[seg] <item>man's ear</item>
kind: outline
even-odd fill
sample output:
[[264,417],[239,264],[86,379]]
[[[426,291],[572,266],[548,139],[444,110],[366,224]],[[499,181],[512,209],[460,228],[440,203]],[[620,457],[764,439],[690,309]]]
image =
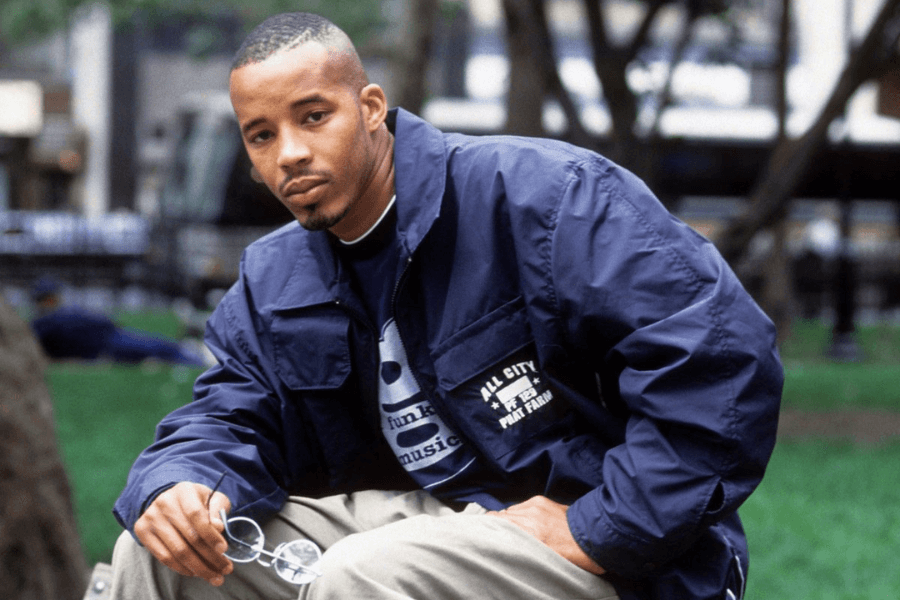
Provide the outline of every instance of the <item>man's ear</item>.
[[360,91],[360,102],[363,112],[363,116],[367,126],[368,131],[371,133],[377,130],[385,121],[387,114],[388,106],[386,96],[382,88],[376,84],[368,84]]

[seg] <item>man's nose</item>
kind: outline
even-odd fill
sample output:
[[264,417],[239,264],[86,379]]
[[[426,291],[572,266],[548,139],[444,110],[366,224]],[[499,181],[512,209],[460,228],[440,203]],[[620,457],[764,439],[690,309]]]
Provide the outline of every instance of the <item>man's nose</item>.
[[307,142],[299,134],[292,132],[282,135],[279,151],[279,166],[284,170],[289,170],[299,165],[308,163],[311,159],[311,150]]

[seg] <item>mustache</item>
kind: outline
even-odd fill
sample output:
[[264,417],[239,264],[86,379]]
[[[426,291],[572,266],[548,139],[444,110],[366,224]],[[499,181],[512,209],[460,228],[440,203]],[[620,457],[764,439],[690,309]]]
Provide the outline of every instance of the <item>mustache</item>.
[[278,193],[285,194],[286,187],[294,181],[306,177],[313,177],[328,178],[332,177],[330,172],[323,170],[318,170],[307,168],[299,168],[286,174],[283,180],[278,185]]

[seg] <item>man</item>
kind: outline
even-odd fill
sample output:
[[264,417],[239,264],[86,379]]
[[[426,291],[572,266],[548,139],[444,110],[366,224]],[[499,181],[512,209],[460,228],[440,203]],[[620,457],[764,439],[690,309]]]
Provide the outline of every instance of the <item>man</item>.
[[53,278],[41,277],[32,287],[31,295],[37,314],[31,323],[32,329],[46,355],[53,360],[108,360],[127,363],[140,363],[144,361],[161,361],[194,366],[207,366],[202,356],[176,341],[129,328],[121,327],[105,315],[72,306],[64,306],[61,301],[60,283]]
[[[243,258],[241,276],[209,321],[206,341],[220,362],[197,380],[195,401],[163,420],[155,443],[139,457],[114,512],[144,548],[123,534],[116,549],[114,590],[120,598],[616,598],[739,598],[743,592],[748,553],[736,509],[760,481],[774,441],[782,378],[772,328],[710,243],[670,216],[639,180],[594,153],[548,140],[444,135],[407,112],[389,111],[382,88],[370,84],[349,39],[325,19],[303,13],[277,16],[257,27],[239,51],[229,80],[232,102],[255,172],[298,221],[251,245]],[[259,565],[235,565],[224,556],[222,509],[265,521],[266,546],[306,536],[323,547],[320,578],[297,589]]]

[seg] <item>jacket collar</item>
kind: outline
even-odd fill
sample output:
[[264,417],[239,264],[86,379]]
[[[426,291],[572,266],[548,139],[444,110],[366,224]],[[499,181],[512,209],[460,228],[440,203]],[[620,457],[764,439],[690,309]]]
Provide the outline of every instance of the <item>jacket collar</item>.
[[[397,219],[397,228],[404,259],[413,254],[439,215],[446,182],[446,151],[442,133],[425,121],[402,109],[391,109],[387,117],[388,128],[394,135],[394,160]],[[288,241],[285,256],[294,256],[292,272],[273,306],[274,310],[286,310],[341,300],[348,301],[354,298],[332,246],[331,234],[323,231],[308,232],[295,223],[285,237]]]
[[427,122],[402,109],[392,109],[388,116],[388,126],[395,135],[394,152],[395,186],[397,196],[398,228],[401,244],[411,256],[438,217],[446,184],[446,150],[443,134]]

